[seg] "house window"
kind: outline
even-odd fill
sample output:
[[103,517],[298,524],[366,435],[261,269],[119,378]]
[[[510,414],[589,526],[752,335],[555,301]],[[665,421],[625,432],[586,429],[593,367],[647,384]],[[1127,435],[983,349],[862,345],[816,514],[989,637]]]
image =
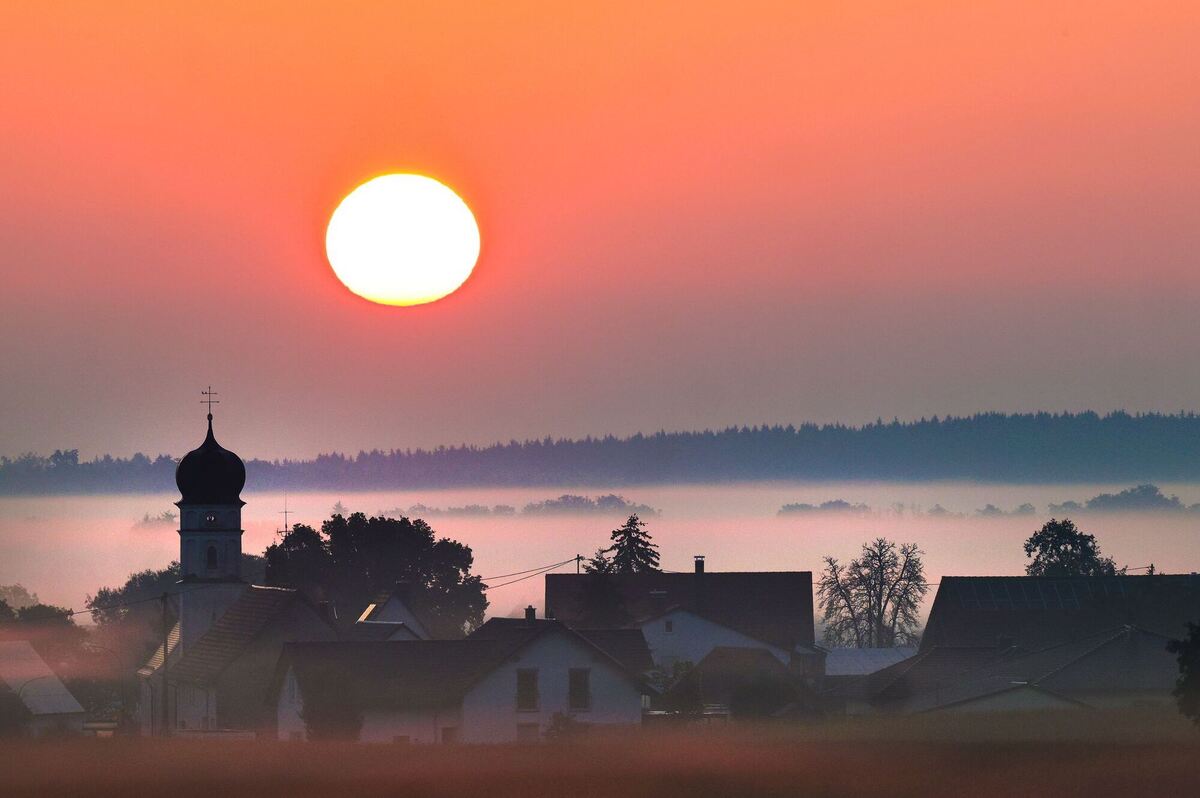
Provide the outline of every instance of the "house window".
[[670,634],[674,632],[673,620],[665,620],[664,627],[665,633]]
[[448,726],[441,729],[441,742],[445,744],[450,744],[458,742],[458,727]]
[[210,570],[215,570],[218,566],[218,557],[216,545],[211,545],[207,547],[206,558],[206,568]]
[[568,706],[572,710],[580,711],[590,709],[590,669],[571,668],[569,672]]
[[540,741],[540,726],[536,723],[518,723],[516,729],[516,740],[520,743],[533,743]]
[[517,681],[516,690],[516,708],[520,711],[538,710],[538,671],[534,669],[517,669],[516,674]]

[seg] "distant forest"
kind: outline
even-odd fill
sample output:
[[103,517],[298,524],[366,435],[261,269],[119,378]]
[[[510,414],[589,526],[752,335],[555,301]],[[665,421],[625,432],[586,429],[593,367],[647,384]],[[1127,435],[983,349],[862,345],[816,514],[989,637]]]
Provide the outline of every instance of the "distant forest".
[[[1200,416],[1193,414],[1080,413],[992,414],[846,425],[757,426],[698,432],[665,432],[621,438],[547,439],[491,445],[323,454],[312,460],[247,461],[250,489],[326,490],[408,489],[471,486],[614,486],[671,483],[702,483],[759,480],[970,480],[1004,482],[1182,481],[1200,479]],[[77,452],[68,449],[45,457],[31,454],[0,460],[0,494],[173,491],[174,458],[165,455],[79,460]]]

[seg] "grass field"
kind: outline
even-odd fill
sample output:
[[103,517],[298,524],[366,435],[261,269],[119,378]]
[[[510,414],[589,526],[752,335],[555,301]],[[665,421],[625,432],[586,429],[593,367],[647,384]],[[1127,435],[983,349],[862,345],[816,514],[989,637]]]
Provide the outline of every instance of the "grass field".
[[1197,795],[1200,791],[1200,733],[1173,720],[1088,713],[1068,719],[1046,716],[983,717],[876,723],[846,721],[803,728],[722,729],[699,732],[636,732],[540,746],[415,746],[120,739],[0,743],[0,796],[205,796],[369,797],[374,796],[658,796],[849,796],[853,795],[930,796]]

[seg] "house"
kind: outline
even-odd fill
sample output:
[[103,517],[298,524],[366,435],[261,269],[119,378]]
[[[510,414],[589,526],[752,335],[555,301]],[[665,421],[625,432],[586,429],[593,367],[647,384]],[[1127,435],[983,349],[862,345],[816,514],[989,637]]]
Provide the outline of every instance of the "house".
[[365,608],[357,620],[345,633],[346,639],[363,641],[420,640],[431,639],[428,625],[412,607],[410,584],[399,581],[391,591],[379,596]]
[[285,644],[269,699],[275,709],[279,739],[305,739],[307,732],[304,711],[306,696],[326,695],[362,717],[359,740],[378,742],[449,742],[496,743],[540,740],[557,715],[587,725],[620,726],[641,724],[643,696],[650,691],[636,670],[649,662],[627,635],[621,635],[619,658],[562,623],[530,620],[527,626],[492,622],[467,639]]
[[1057,578],[1025,577],[943,577],[918,654],[838,689],[848,712],[1010,711],[1057,707],[1105,708],[1170,704],[1178,672],[1175,657],[1166,650],[1167,641],[1183,634],[1188,620],[1200,619],[1200,577],[1186,575]]
[[[811,572],[704,572],[704,557],[697,557],[693,573],[657,572],[606,575],[580,574],[547,574],[545,578],[546,614],[571,626],[585,627],[593,624],[597,600],[618,606],[603,608],[607,617],[618,614],[624,617],[624,624],[641,630],[656,664],[667,670],[680,663],[697,663],[718,647],[765,649],[782,663],[796,667],[812,678],[821,674],[823,654],[814,644]],[[603,591],[594,589],[606,579]]]
[[27,732],[34,736],[58,733],[82,733],[86,711],[27,640],[0,640],[0,689],[13,692],[28,710]]
[[176,468],[176,482],[180,492],[180,566],[183,576],[170,600],[177,621],[148,661],[138,671],[140,698],[138,714],[143,734],[236,732],[253,733],[272,727],[274,715],[265,710],[265,696],[284,642],[334,640],[338,634],[324,613],[295,590],[251,585],[240,579],[242,490],[245,483],[245,467],[239,456],[216,443],[210,412],[206,437],[201,446],[184,456]]

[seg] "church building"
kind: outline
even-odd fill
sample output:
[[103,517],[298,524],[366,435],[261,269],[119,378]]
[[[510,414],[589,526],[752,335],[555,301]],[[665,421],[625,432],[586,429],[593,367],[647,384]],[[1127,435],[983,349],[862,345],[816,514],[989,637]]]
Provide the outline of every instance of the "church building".
[[206,438],[200,446],[186,455],[177,466],[181,580],[169,599],[176,622],[164,642],[138,672],[140,687],[139,717],[144,735],[270,731],[275,716],[265,708],[266,693],[284,643],[332,641],[338,636],[330,621],[297,590],[247,584],[241,577],[242,538],[241,517],[246,472],[242,459],[216,442],[210,411]]

